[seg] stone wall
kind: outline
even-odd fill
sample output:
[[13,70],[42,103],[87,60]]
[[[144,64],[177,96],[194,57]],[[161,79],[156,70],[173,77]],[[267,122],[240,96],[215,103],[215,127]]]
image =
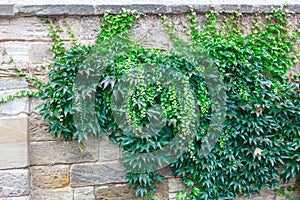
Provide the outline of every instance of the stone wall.
[[[80,149],[76,141],[66,142],[61,139],[53,138],[48,132],[47,126],[34,108],[40,100],[29,98],[21,98],[0,105],[0,200],[23,200],[27,199],[44,200],[55,200],[63,199],[67,200],[118,199],[135,199],[133,191],[125,182],[125,170],[118,162],[121,153],[119,149],[106,138],[99,140],[89,140],[84,142],[84,148]],[[48,5],[48,3],[37,5],[33,5],[32,1],[24,1],[24,4],[11,4],[15,1],[8,1],[0,5],[0,98],[29,87],[24,78],[16,78],[15,66],[22,68],[33,74],[44,77],[46,71],[45,67],[50,61],[52,55],[48,48],[50,43],[47,26],[40,22],[40,17],[57,17],[57,23],[63,25],[65,19],[71,27],[79,41],[88,44],[92,43],[96,32],[100,27],[98,15],[107,9],[117,13],[123,5],[102,5],[91,4],[95,1],[88,1],[86,5],[62,4]],[[155,4],[145,5],[124,5],[124,7],[136,9],[150,15],[139,20],[134,30],[137,37],[144,38],[144,34],[149,36],[142,41],[146,47],[157,47],[168,48],[170,43],[159,19],[155,14],[160,13],[172,14],[170,16],[179,28],[186,25],[186,19],[183,14],[189,10],[189,6],[174,4],[169,5]],[[157,185],[156,199],[175,199],[176,192],[183,188],[179,178],[170,176],[168,169],[163,169],[166,179],[164,183]],[[246,23],[251,17],[251,13],[256,11],[269,12],[271,5],[254,5],[248,4],[241,7],[243,12],[248,14],[245,18]],[[252,199],[283,199],[276,196],[273,190],[262,191],[262,196]],[[211,5],[205,4],[193,5],[199,13],[203,13],[208,11]],[[236,4],[218,5],[218,9],[222,9],[229,12],[236,8]],[[61,39],[69,46],[71,38],[64,32]],[[289,7],[296,12],[300,14],[300,4]],[[293,19],[294,24],[299,23],[300,16],[296,13]]]

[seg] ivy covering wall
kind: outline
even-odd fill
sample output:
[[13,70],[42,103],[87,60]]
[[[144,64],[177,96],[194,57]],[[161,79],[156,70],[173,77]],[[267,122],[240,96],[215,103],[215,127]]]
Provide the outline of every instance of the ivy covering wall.
[[[35,77],[28,76],[20,69],[17,75],[26,77],[27,81],[38,90],[25,90],[1,99],[2,103],[17,97],[28,96],[40,97],[42,101],[40,113],[48,124],[53,135],[68,140],[77,139],[79,144],[91,134],[97,136],[106,135],[123,149],[123,155],[120,161],[128,170],[126,181],[135,188],[136,195],[152,198],[155,183],[163,181],[163,175],[155,173],[155,167],[167,164],[172,168],[174,175],[180,176],[187,189],[178,193],[178,199],[232,199],[239,194],[251,195],[257,193],[262,189],[277,186],[280,179],[286,181],[300,173],[300,102],[299,74],[287,74],[288,70],[298,63],[299,51],[297,47],[299,40],[300,26],[292,29],[289,19],[291,14],[282,7],[267,15],[257,14],[253,19],[250,32],[246,32],[241,23],[242,15],[237,12],[231,14],[212,11],[206,14],[204,27],[200,27],[197,14],[192,10],[187,16],[190,26],[186,34],[188,42],[178,37],[172,22],[165,16],[160,16],[175,47],[167,52],[159,49],[147,49],[133,40],[130,31],[136,19],[143,16],[126,10],[117,15],[105,14],[101,22],[102,27],[95,39],[95,44],[90,46],[80,44],[75,37],[71,49],[66,49],[60,37],[61,28],[50,19],[43,19],[42,23],[48,24],[50,37],[53,43],[51,47],[54,53],[53,64],[49,65],[48,82],[44,83]],[[221,79],[222,85],[219,92],[225,94],[226,109],[219,137],[213,138],[207,137],[214,115],[213,108],[216,95],[212,95],[205,77],[205,71],[211,65],[195,62],[187,55],[201,50],[211,64],[219,70],[216,79]],[[176,140],[184,143],[188,147],[171,162],[159,154],[148,153],[163,150],[165,146],[171,146],[170,153],[182,151],[182,143],[172,140],[178,136]],[[149,84],[145,82],[145,73],[163,74],[173,78],[190,90],[185,90],[175,84],[165,84],[164,76],[155,76]],[[114,99],[120,98],[124,104],[123,111],[118,115],[127,120],[119,122],[114,115],[120,106]],[[217,142],[207,155],[203,157],[203,145],[213,140]],[[91,82],[78,82],[87,87],[74,88],[79,72]],[[144,131],[144,127],[161,130],[149,135]],[[94,106],[80,105],[82,101],[92,102]],[[161,116],[164,121],[155,121],[155,116]],[[126,90],[122,87],[124,82],[128,84]],[[74,33],[68,28],[69,34],[74,37]],[[180,78],[176,79],[175,73],[181,74]],[[155,105],[160,105],[160,109],[155,109]],[[284,168],[279,171],[280,165]]]

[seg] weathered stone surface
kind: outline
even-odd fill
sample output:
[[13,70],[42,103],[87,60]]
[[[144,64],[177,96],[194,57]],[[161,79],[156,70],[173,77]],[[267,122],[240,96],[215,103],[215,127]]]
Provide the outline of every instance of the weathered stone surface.
[[[67,17],[63,18],[58,21],[59,24],[62,28],[63,32],[60,33],[62,39],[67,40],[71,40],[72,38],[70,35],[68,28],[69,27],[72,32],[77,39],[80,39],[81,27],[81,18],[79,17],[73,16],[71,17]],[[66,43],[66,47],[69,48],[74,45],[71,43]]]
[[67,165],[55,165],[53,166],[40,166],[32,167],[31,170],[31,176],[32,184],[33,188],[60,188],[64,187],[68,185],[70,180],[70,167]]
[[0,169],[6,169],[11,168],[24,167],[28,166],[28,138],[27,134],[28,124],[28,119],[25,117],[1,117],[0,120]]
[[137,21],[136,25],[132,30],[135,36],[135,40],[141,41],[142,45],[146,48],[150,49],[151,48],[160,48],[165,50],[169,49],[172,45],[172,41],[168,38],[168,34],[163,25],[160,19],[159,19],[154,16],[148,16]]
[[117,183],[124,182],[125,180],[125,169],[117,162],[106,162],[108,163],[84,164],[74,164],[71,168],[71,186],[74,187],[86,186],[97,185],[102,185],[110,183]]
[[99,17],[82,17],[81,22],[80,39],[83,40],[94,40],[96,35],[96,33],[99,29],[100,31],[100,22]]
[[[23,62],[23,63],[28,62],[28,42],[5,42],[5,53],[3,61],[6,63],[12,63],[12,62],[16,63]],[[19,25],[19,27],[23,27],[21,26]]]
[[[131,187],[127,184],[109,184],[111,185],[100,186],[95,188],[95,196],[97,200],[112,200],[110,199],[119,200],[131,199],[140,200],[146,200],[146,198],[137,198],[135,195],[133,188]],[[166,183],[159,183],[155,185],[156,192],[154,195],[154,199],[161,200],[168,200],[168,187]]]
[[[21,112],[27,113],[29,108],[29,102],[28,97],[24,97],[20,98],[15,98],[13,101],[9,101],[5,103],[0,104],[0,110],[2,114],[14,115],[16,114],[23,113]],[[6,96],[15,94],[17,91],[21,91],[19,90],[10,90],[6,91],[1,91],[0,93],[0,97],[6,97]]]
[[14,15],[14,6],[12,5],[0,5],[0,16],[10,16]]
[[30,160],[30,164],[33,165],[56,164],[54,163],[74,163],[90,161],[93,162],[93,161],[97,161],[98,157],[98,148],[92,149],[94,151],[88,151],[86,148],[81,152],[77,141],[67,142],[61,140],[59,141],[37,142],[32,142],[31,145],[30,154],[31,152]]
[[185,186],[182,183],[180,179],[181,178],[171,178],[167,180],[169,181],[168,182],[169,192],[172,193],[177,192],[181,190],[185,190]]
[[29,46],[29,62],[34,63],[42,63],[49,62],[50,58],[51,60],[52,55],[51,51],[49,49],[50,44],[46,42],[44,43],[30,43]]
[[[37,17],[25,17],[21,18],[20,17],[16,18],[7,18],[1,19],[0,24],[0,40],[26,40],[24,41],[33,40],[49,40],[48,33],[49,31],[47,25],[45,25],[41,23],[39,18]],[[27,51],[27,57],[28,55],[28,49]]]
[[28,86],[28,84],[24,77],[22,77],[17,79],[15,78],[16,79],[8,78],[1,78],[0,81],[0,90],[7,90],[12,89],[27,88]]
[[[93,15],[102,14],[106,11],[113,13],[119,13],[123,7],[124,8],[135,10],[140,13],[151,14],[158,14],[160,13],[165,14],[172,13],[180,14],[190,12],[190,5],[198,12],[207,12],[207,6],[216,5],[225,12],[232,12],[232,6],[236,7],[240,5],[243,8],[244,5],[253,5],[262,7],[258,10],[270,12],[273,5],[274,6],[280,6],[286,2],[282,0],[273,1],[269,0],[260,0],[254,2],[250,0],[232,0],[228,1],[214,0],[213,1],[209,0],[192,0],[188,1],[184,0],[164,0],[147,2],[140,0],[129,0],[120,2],[116,0],[102,1],[98,1],[90,0],[83,3],[67,0],[63,3],[60,1],[40,0],[32,1],[24,0],[20,2],[16,0],[2,0],[0,10],[0,16],[13,16],[11,15],[23,16],[68,15]],[[298,0],[289,0],[288,8],[296,13],[300,13],[300,9]],[[257,10],[241,9],[240,12],[251,13]],[[3,2],[8,1],[9,4]]]
[[119,184],[115,185],[108,185],[97,187],[95,189],[95,196],[97,200],[108,200],[112,199],[116,200],[131,199],[137,199],[134,194],[132,190],[128,184]]
[[0,200],[31,200],[30,197],[31,196],[23,196],[19,197],[12,197],[4,198],[0,198]]
[[112,142],[107,138],[102,138],[99,144],[99,161],[107,161],[118,160],[120,157],[120,150],[118,146]]
[[92,187],[83,187],[81,188],[74,188],[74,196],[73,200],[93,200],[95,199],[94,192],[94,188]]
[[[11,77],[15,78],[16,76],[17,70],[16,70],[14,65],[10,64],[0,64],[0,78],[7,77]],[[23,66],[19,66],[23,69],[25,69],[27,68]],[[1,54],[0,56],[0,62],[1,60]],[[0,47],[1,49],[1,45]]]
[[94,10],[94,6],[90,5],[18,5],[16,6],[17,12],[16,10],[15,14],[32,15],[61,15],[65,14],[72,15],[92,15],[95,13]]
[[0,198],[3,197],[11,197],[24,196],[29,194],[29,173],[27,169],[15,169],[13,170],[0,170]]
[[72,200],[73,198],[73,189],[68,187],[64,188],[52,189],[44,189],[34,190],[33,193],[33,200]]
[[53,137],[49,132],[49,128],[47,124],[44,121],[41,116],[35,113],[32,113],[29,118],[29,129],[30,141],[42,141],[57,140],[57,138]]

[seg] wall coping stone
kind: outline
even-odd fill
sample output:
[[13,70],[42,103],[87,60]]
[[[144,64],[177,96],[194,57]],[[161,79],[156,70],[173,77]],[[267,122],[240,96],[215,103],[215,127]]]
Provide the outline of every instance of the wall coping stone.
[[[65,15],[77,15],[81,16],[96,15],[100,15],[107,11],[114,13],[119,13],[124,8],[134,10],[140,13],[147,14],[180,14],[189,12],[191,6],[196,12],[203,13],[207,12],[213,8],[218,11],[232,12],[238,8],[241,13],[256,13],[254,12],[269,13],[272,9],[272,7],[277,7],[285,3],[285,0],[255,0],[257,1],[249,0],[201,0],[201,2],[198,0],[150,0],[146,2],[139,0],[93,0],[80,1],[68,0],[3,0],[0,3],[0,16],[42,16]],[[286,8],[295,13],[300,13],[300,0],[289,0]]]

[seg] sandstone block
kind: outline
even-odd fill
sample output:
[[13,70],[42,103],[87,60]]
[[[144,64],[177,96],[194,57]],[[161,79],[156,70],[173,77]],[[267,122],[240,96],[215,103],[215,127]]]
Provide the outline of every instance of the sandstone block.
[[69,184],[70,176],[70,169],[68,165],[56,165],[52,166],[36,166],[31,168],[31,176],[32,184],[33,188],[61,188],[66,186]]
[[88,150],[85,148],[81,151],[77,141],[67,142],[61,140],[59,141],[37,142],[32,142],[30,152],[31,153],[30,160],[30,164],[33,165],[55,164],[60,163],[71,163],[86,162],[91,161],[89,162],[94,162],[98,160],[98,147]]
[[[13,100],[12,101],[8,101],[5,103],[0,104],[0,109],[1,113],[6,114],[13,115],[18,114],[24,112],[24,113],[28,112],[29,106],[29,104],[28,97],[24,97],[20,98],[16,98]],[[0,93],[0,97],[6,97],[6,96],[15,94],[15,93],[20,90],[11,90],[7,91],[1,91]]]
[[[5,18],[1,19],[0,24],[0,30],[4,30],[0,32],[0,40],[23,40],[27,41],[34,40],[44,40],[48,41],[49,40],[48,33],[49,31],[47,25],[45,25],[41,23],[39,18],[37,17],[20,17],[16,18]],[[10,49],[11,49],[10,45],[4,45]],[[27,58],[28,56],[28,48],[27,50]],[[17,45],[13,46],[17,48]]]
[[34,113],[30,115],[29,120],[29,127],[30,141],[44,141],[57,140],[57,138],[56,138],[49,133],[49,128],[47,124],[44,121],[41,116],[35,113]]
[[[8,63],[12,62],[16,63],[23,62],[23,63],[28,62],[28,43],[26,42],[5,42],[5,51],[6,55],[4,57],[4,62]],[[19,27],[23,27],[21,26],[19,25]]]
[[0,198],[0,200],[31,200],[30,197],[31,196],[23,196],[19,197],[14,197],[4,198]]
[[73,200],[93,200],[95,199],[94,192],[94,188],[92,187],[84,187],[80,188],[75,188],[74,191],[74,196]]
[[50,44],[48,43],[30,43],[29,46],[29,62],[32,63],[42,63],[49,62],[50,58],[51,60],[52,55],[51,51],[49,49]]
[[176,193],[181,190],[185,190],[185,186],[182,183],[180,179],[181,178],[170,178],[169,180],[168,178],[169,192],[171,193],[175,193],[176,191]]
[[3,197],[11,197],[24,196],[29,194],[29,174],[27,169],[15,169],[13,170],[0,170],[0,198]]
[[[127,199],[146,200],[146,198],[138,198],[136,197],[133,189],[130,185],[126,184],[111,184],[109,185],[99,186],[95,188],[95,196],[97,200],[112,200],[110,199],[122,200]],[[154,192],[154,199],[161,200],[168,200],[168,185],[165,183],[159,183],[155,186],[156,192],[155,194]]]
[[12,78],[1,78],[0,81],[0,90],[7,90],[14,89],[27,88],[28,86],[28,84],[24,77],[20,78],[17,79],[15,77],[14,79]]
[[28,138],[27,134],[28,124],[28,119],[25,117],[1,117],[0,120],[0,169],[6,169],[11,168],[24,167],[28,166]]
[[14,15],[14,6],[12,5],[0,5],[0,16],[10,16]]
[[73,198],[73,189],[68,187],[64,188],[52,189],[41,189],[33,191],[33,200],[72,200]]
[[107,138],[102,138],[99,144],[99,161],[107,161],[118,160],[120,157],[120,150],[118,146],[112,142]]
[[102,185],[110,183],[115,183],[124,182],[126,173],[124,168],[117,162],[107,162],[109,163],[93,164],[76,164],[71,167],[71,186],[74,187],[86,186],[97,185]]

